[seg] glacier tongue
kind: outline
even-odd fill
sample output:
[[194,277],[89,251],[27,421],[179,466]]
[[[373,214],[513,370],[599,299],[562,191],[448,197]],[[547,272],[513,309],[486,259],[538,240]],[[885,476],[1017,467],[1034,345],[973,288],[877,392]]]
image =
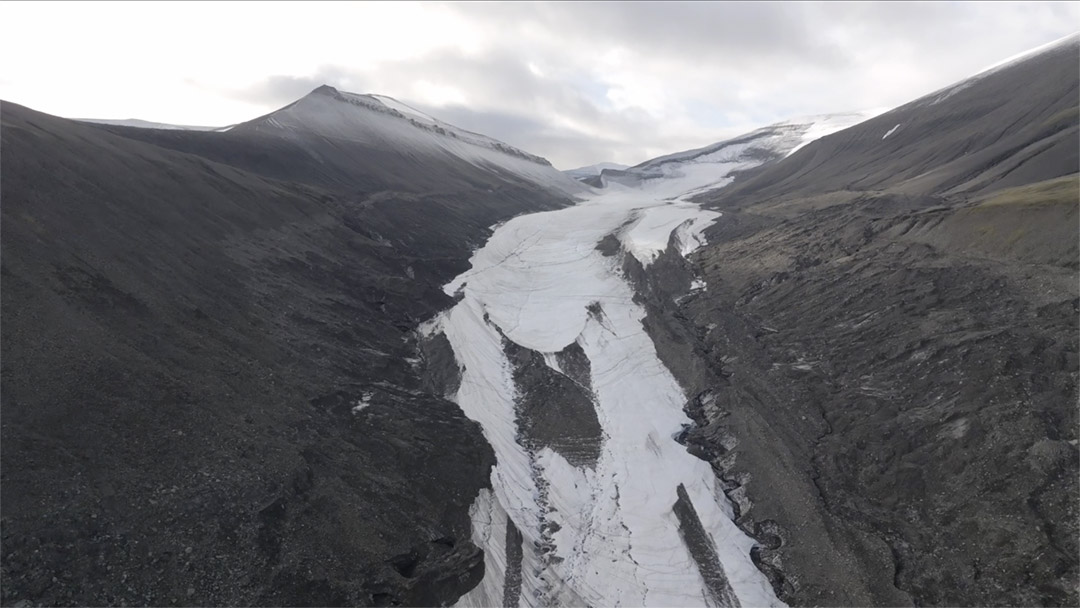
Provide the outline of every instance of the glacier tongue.
[[[647,264],[671,242],[685,255],[700,243],[703,228],[718,216],[682,199],[710,182],[722,184],[729,173],[756,163],[725,158],[705,180],[701,168],[629,188],[615,185],[567,209],[516,217],[497,228],[484,247],[473,253],[472,268],[446,286],[447,293],[463,297],[431,326],[446,333],[463,376],[455,399],[467,416],[480,423],[497,456],[490,493],[482,492],[473,508],[474,541],[485,549],[487,570],[480,586],[461,598],[459,605],[623,605],[675,606],[704,605],[783,606],[749,556],[754,543],[732,522],[732,509],[709,464],[689,454],[674,438],[691,421],[682,410],[686,398],[643,328],[644,309],[633,301],[634,291],[621,275],[619,256],[604,256],[595,246],[609,234],[619,239],[623,249]],[[575,466],[549,447],[539,447],[523,438],[515,402],[519,396],[504,340],[541,353],[550,364],[555,354],[575,342],[590,360],[592,400],[602,432],[602,447],[595,466]],[[690,548],[673,506],[686,497],[705,531],[719,564],[704,575]],[[506,532],[509,523],[521,532],[522,553],[511,581]]]

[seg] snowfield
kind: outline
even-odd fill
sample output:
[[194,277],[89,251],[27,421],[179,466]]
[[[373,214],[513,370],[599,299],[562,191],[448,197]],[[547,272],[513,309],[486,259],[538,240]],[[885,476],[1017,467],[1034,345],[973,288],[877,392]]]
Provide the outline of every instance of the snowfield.
[[[671,245],[685,256],[703,243],[702,231],[721,215],[686,200],[693,194],[729,183],[731,173],[761,164],[761,154],[751,154],[753,145],[741,138],[679,159],[675,154],[656,166],[635,186],[612,184],[584,196],[578,205],[560,210],[520,216],[496,227],[487,244],[472,255],[471,268],[444,287],[447,294],[462,296],[456,305],[421,328],[424,333],[443,332],[451,344],[463,379],[454,398],[468,417],[480,423],[498,458],[491,477],[493,490],[480,492],[472,509],[473,539],[486,553],[484,581],[459,601],[460,606],[493,606],[516,596],[518,605],[686,606],[711,605],[783,606],[749,556],[754,542],[732,522],[733,510],[708,463],[689,454],[674,438],[691,422],[682,410],[687,398],[659,357],[642,324],[645,313],[622,274],[622,255],[632,255],[646,266]],[[548,366],[561,373],[555,354],[575,343],[591,362],[591,396],[602,431],[601,455],[594,466],[575,466],[550,448],[527,449],[519,436],[513,367],[504,350],[504,339],[543,354]],[[682,485],[718,556],[727,590],[708,585],[684,539],[673,508]],[[507,581],[507,526],[511,521],[524,537],[519,581]],[[802,144],[813,125],[801,125],[767,139],[777,157]],[[609,235],[619,239],[621,255],[604,256],[596,244]],[[844,119],[828,121],[815,132],[827,132]]]

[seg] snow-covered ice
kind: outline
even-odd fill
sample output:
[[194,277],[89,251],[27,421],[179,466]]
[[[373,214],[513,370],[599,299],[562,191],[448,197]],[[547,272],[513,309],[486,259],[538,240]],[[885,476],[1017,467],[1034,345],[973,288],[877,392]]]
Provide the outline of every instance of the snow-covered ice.
[[[502,226],[472,258],[472,268],[446,287],[449,293],[461,291],[465,297],[442,318],[441,325],[464,372],[456,399],[468,416],[481,423],[499,461],[491,476],[495,499],[523,534],[528,555],[535,543],[554,542],[552,556],[532,555],[540,571],[523,570],[523,604],[664,605],[701,604],[704,581],[680,535],[672,509],[678,484],[684,483],[707,530],[711,531],[732,586],[747,605],[776,605],[770,586],[748,558],[753,543],[731,522],[731,511],[709,464],[691,455],[672,438],[690,421],[682,411],[686,397],[659,359],[642,325],[644,310],[633,302],[633,291],[619,274],[616,258],[606,257],[594,248],[597,242],[639,212],[664,208],[683,211],[683,218],[663,216],[668,232],[705,214],[691,205],[674,206],[645,192],[627,189],[600,195],[568,209],[518,217]],[[576,341],[592,363],[592,387],[604,439],[601,455],[595,469],[577,468],[548,448],[531,453],[517,441],[512,368],[502,349],[502,337],[542,353],[557,352]],[[494,533],[485,537],[493,571],[498,555],[505,555],[505,536]],[[559,524],[550,540],[542,537],[546,521]],[[473,520],[481,528],[489,516]],[[659,242],[650,231],[647,243]]]
[[[420,329],[426,335],[442,330],[452,346],[463,379],[454,398],[468,417],[479,422],[498,459],[491,476],[492,490],[480,493],[472,509],[473,538],[485,550],[487,569],[482,583],[458,602],[462,606],[502,604],[508,519],[523,535],[520,605],[683,606],[722,603],[708,592],[705,581],[681,535],[673,507],[681,483],[711,538],[731,588],[743,606],[783,606],[749,556],[754,543],[732,522],[733,510],[708,463],[689,454],[674,438],[691,422],[682,409],[687,398],[659,357],[642,323],[646,311],[634,301],[634,291],[621,274],[621,256],[604,256],[595,246],[608,235],[616,236],[624,252],[647,264],[670,245],[686,256],[703,242],[703,229],[720,216],[687,200],[692,194],[728,183],[732,172],[760,163],[741,146],[720,147],[689,162],[674,162],[634,187],[615,184],[588,194],[574,207],[516,217],[497,227],[485,246],[473,253],[470,269],[445,286],[446,293],[462,295],[457,304]],[[562,373],[555,354],[575,342],[589,359],[595,411],[602,430],[601,454],[595,466],[574,466],[551,448],[527,448],[519,441],[513,368],[502,347],[504,339],[543,354],[548,366]],[[787,142],[793,146],[802,142],[801,132]]]
[[896,131],[901,125],[902,124],[897,124],[886,132],[882,137],[882,141],[888,137]]
[[472,541],[479,547],[485,548],[485,574],[479,585],[460,598],[458,604],[466,606],[476,606],[491,607],[503,605],[503,580],[507,559],[504,542],[507,528],[507,515],[489,489],[481,489],[470,510],[470,516],[472,523]]
[[[482,490],[471,510],[474,541],[484,549],[487,561],[484,581],[459,601],[461,606],[502,604],[507,563],[506,530],[511,521],[524,537],[519,605],[683,606],[724,604],[725,600],[712,595],[681,535],[673,508],[682,484],[714,546],[729,584],[742,606],[783,606],[749,556],[754,543],[732,522],[733,510],[708,463],[689,454],[674,438],[691,422],[682,409],[687,397],[659,358],[642,322],[646,313],[622,274],[623,255],[631,255],[646,266],[669,247],[685,256],[704,243],[704,229],[721,215],[690,202],[693,195],[728,184],[735,172],[784,155],[814,139],[864,120],[870,112],[792,121],[705,148],[660,158],[628,170],[638,178],[584,194],[577,206],[517,217],[495,227],[487,243],[471,257],[471,268],[445,286],[446,293],[461,296],[457,304],[420,328],[422,335],[443,331],[452,346],[463,379],[453,397],[467,416],[480,423],[498,458],[491,477],[492,491]],[[594,407],[602,434],[601,454],[594,466],[576,466],[548,447],[526,447],[519,434],[513,366],[504,352],[504,339],[541,353],[549,368],[564,373],[555,354],[576,343],[589,359]],[[596,245],[610,235],[619,240],[621,255],[604,256]],[[690,290],[706,289],[698,279]]]

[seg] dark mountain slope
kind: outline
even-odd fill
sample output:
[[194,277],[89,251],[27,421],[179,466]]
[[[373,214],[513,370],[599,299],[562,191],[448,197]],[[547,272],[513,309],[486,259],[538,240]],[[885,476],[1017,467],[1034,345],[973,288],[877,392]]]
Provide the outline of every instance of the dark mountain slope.
[[[449,163],[428,163],[408,192],[405,176],[380,174],[376,154],[349,172],[298,183],[271,179],[284,166],[299,175],[318,176],[319,169],[286,145],[261,147],[251,140],[203,139],[208,133],[145,131],[80,124],[6,103],[2,105],[2,365],[3,602],[66,605],[139,604],[275,604],[279,605],[434,604],[453,600],[482,576],[482,555],[469,540],[468,506],[488,477],[493,457],[478,428],[453,404],[421,390],[411,329],[450,301],[439,286],[466,267],[470,243],[482,242],[489,225],[514,214],[566,204],[566,199],[515,176]],[[336,171],[353,161],[336,148],[312,146]],[[424,191],[447,174],[462,175],[451,189]]]
[[1078,163],[1078,98],[1077,71],[1079,38],[1075,36],[1043,52],[961,82],[808,145],[774,167],[728,189],[720,196],[730,204],[745,198],[758,202],[768,199],[802,197],[841,191],[877,191],[890,189],[907,194],[972,194],[1039,181],[1074,172]]
[[[689,411],[700,426],[688,434],[688,443],[715,462],[741,509],[739,522],[763,542],[759,556],[782,598],[795,605],[1077,605],[1080,576],[1077,409],[1080,209],[1077,152],[1080,52],[1076,39],[818,141],[702,200],[724,213],[688,266],[670,256],[639,277],[658,351],[693,396]],[[706,281],[707,289],[673,300],[695,277]]]
[[[99,126],[119,135],[198,155],[279,180],[293,181],[353,193],[390,190],[414,193],[444,193],[501,188],[506,181],[536,189],[537,182],[558,193],[579,191],[582,187],[550,166],[547,161],[488,138],[436,121],[431,124],[409,117],[381,104],[375,97],[340,92],[324,85],[296,102],[270,114],[232,127],[226,132],[198,132],[111,126]],[[468,204],[470,210],[492,204],[502,206],[484,198]]]

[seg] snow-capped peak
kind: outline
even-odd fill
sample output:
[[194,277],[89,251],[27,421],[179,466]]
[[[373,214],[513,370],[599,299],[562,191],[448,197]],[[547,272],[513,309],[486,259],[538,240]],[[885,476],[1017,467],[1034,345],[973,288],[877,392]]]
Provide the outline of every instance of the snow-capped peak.
[[700,148],[662,156],[618,172],[601,172],[597,186],[605,186],[613,183],[634,186],[664,181],[686,193],[698,193],[723,186],[731,181],[733,173],[786,157],[814,140],[847,128],[883,113],[885,108],[873,110],[800,117],[779,122],[724,141]]
[[785,155],[789,156],[808,144],[816,140],[831,134],[848,128],[882,114],[892,108],[877,108],[863,111],[802,117],[785,121],[773,126],[793,126],[804,129],[801,135],[801,141],[794,147],[787,151]]
[[478,166],[512,173],[541,185],[569,193],[581,191],[584,187],[552,167],[546,159],[526,152],[492,138],[451,125],[388,96],[345,92],[324,84],[297,101],[277,111],[236,127],[240,131],[252,132],[299,140],[315,135],[333,141],[348,141],[374,148],[416,155],[433,156],[449,155]]
[[724,162],[742,159],[757,159],[762,162],[787,156],[814,140],[857,124],[884,112],[885,108],[864,111],[799,117],[772,124],[739,136],[700,148],[671,154],[655,158],[630,168],[630,172],[647,173],[666,173],[688,164]]
[[442,141],[444,147],[453,143],[464,143],[550,167],[547,160],[486,136],[459,128],[430,116],[388,96],[344,92],[328,85],[322,85],[303,98],[273,113],[249,123],[257,129],[311,130],[327,137],[367,142],[380,141],[417,144],[419,140]]

